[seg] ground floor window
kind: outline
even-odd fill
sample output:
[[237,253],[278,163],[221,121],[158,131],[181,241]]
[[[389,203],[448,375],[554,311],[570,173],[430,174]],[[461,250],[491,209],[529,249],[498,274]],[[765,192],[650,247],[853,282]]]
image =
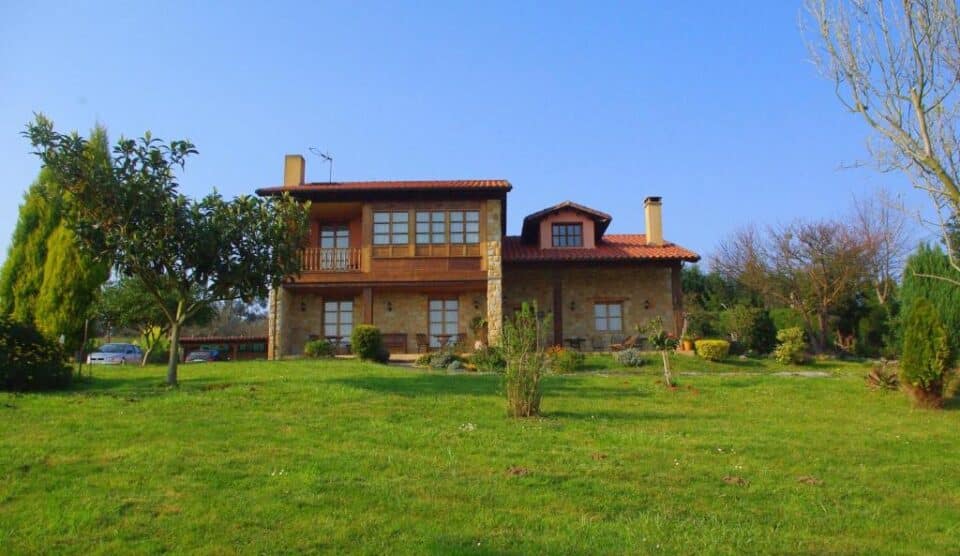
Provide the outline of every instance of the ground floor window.
[[349,340],[353,326],[353,301],[347,300],[339,301],[324,301],[324,336],[328,338],[337,337],[341,343]]
[[435,348],[445,344],[457,335],[459,331],[458,326],[458,316],[459,310],[458,299],[433,299],[429,300],[429,323],[430,345]]
[[596,303],[594,306],[595,330],[603,332],[622,332],[622,303]]

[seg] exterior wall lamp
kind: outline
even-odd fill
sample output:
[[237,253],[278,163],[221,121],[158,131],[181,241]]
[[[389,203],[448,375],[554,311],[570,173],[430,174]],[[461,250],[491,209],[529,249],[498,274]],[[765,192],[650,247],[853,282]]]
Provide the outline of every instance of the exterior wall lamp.
[[392,306],[392,302],[388,300],[386,303],[386,311],[388,312],[392,312],[393,307]]
[[307,306],[306,307],[306,302],[305,300],[301,300],[300,303],[300,308],[301,312],[306,312]]
[[571,300],[569,306],[570,312],[575,311],[576,306],[575,301]]
[[651,308],[651,304],[649,300],[645,300],[643,305],[644,309],[649,309]]

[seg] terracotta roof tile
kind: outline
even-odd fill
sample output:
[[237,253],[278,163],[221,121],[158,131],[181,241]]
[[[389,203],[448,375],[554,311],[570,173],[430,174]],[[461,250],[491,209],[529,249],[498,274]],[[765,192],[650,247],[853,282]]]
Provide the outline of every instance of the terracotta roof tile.
[[503,259],[504,263],[517,262],[587,261],[631,261],[654,260],[677,260],[695,262],[701,259],[699,255],[680,246],[668,242],[661,247],[646,245],[646,236],[642,234],[606,234],[595,248],[556,248],[540,249],[536,244],[524,243],[519,236],[506,236],[503,241]]
[[474,179],[472,180],[428,180],[382,181],[328,182],[317,182],[294,186],[282,186],[261,188],[256,190],[257,195],[275,195],[285,192],[295,193],[332,192],[390,191],[460,190],[497,190],[508,191],[513,188],[509,181],[500,179]]

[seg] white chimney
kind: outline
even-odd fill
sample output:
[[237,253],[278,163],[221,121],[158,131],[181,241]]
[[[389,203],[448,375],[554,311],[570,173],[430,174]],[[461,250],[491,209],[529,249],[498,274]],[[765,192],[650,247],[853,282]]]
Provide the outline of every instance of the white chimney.
[[285,156],[284,167],[284,178],[283,187],[303,185],[305,174],[305,161],[302,155],[296,154],[289,154]]
[[646,236],[646,244],[652,246],[660,246],[664,245],[662,219],[662,198],[652,196],[646,198],[644,202],[645,214]]

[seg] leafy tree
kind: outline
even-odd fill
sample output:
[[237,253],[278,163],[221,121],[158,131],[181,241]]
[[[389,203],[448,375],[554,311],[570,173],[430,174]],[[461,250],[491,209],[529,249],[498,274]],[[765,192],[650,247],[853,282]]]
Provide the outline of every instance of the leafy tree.
[[[142,341],[144,353],[141,365],[147,362],[151,354],[161,343],[162,338],[168,334],[170,325],[167,314],[176,310],[178,299],[175,293],[171,291],[162,292],[163,304],[158,303],[152,292],[137,277],[121,277],[120,279],[106,285],[102,290],[97,311],[98,319],[107,326],[136,329]],[[184,325],[202,326],[214,318],[215,310],[210,306],[206,306],[196,311],[191,318],[186,321]]]
[[[948,332],[951,354],[960,354],[960,289],[946,281],[932,278],[930,276],[942,276],[960,281],[960,273],[952,268],[948,257],[938,245],[922,244],[908,260],[904,274],[900,294],[903,314],[907,313],[915,306],[925,300],[937,307],[940,320]],[[900,331],[904,338],[909,328],[905,320]]]
[[[52,122],[40,114],[25,132],[44,164],[76,201],[70,204],[70,219],[77,235],[94,255],[111,262],[121,275],[137,277],[154,298],[169,324],[170,354],[166,382],[176,386],[180,333],[187,320],[214,302],[236,299],[248,301],[265,296],[286,276],[299,271],[299,250],[303,247],[307,230],[307,208],[288,196],[264,199],[242,195],[229,202],[215,192],[196,202],[179,193],[175,169],[184,167],[187,158],[198,152],[188,140],[165,143],[147,133],[139,140],[121,139],[106,162],[86,156],[88,140],[76,133],[64,134],[55,131]],[[177,304],[172,311],[164,301],[166,293],[174,294]]]

